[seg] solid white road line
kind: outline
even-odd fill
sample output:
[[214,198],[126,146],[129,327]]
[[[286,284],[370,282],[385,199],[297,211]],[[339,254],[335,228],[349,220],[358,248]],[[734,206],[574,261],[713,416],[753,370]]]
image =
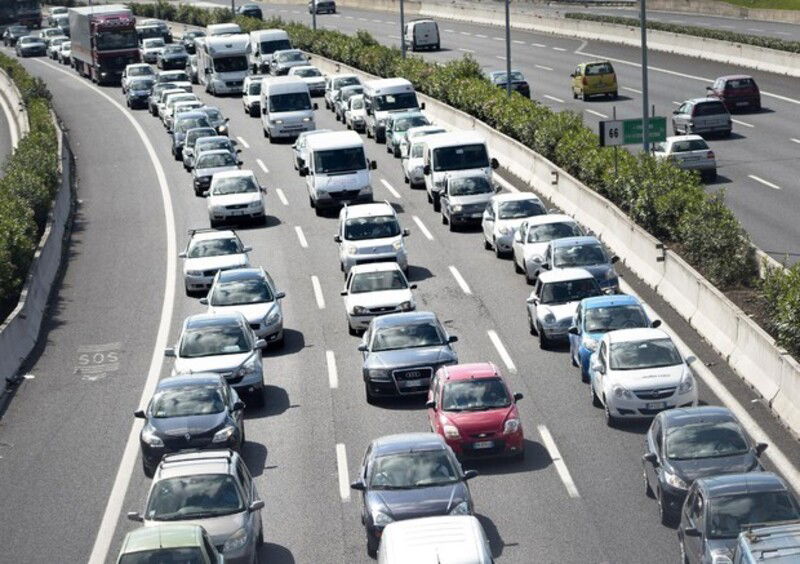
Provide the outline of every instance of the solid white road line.
[[553,47],[552,49],[556,51],[564,52],[568,50],[567,49],[558,47]]
[[800,144],[800,139],[794,138],[792,138],[789,140],[797,144]]
[[242,144],[247,150],[248,148],[249,150],[250,146],[246,141],[246,140],[239,136],[237,136],[237,139],[241,145]]
[[265,164],[261,159],[256,159],[256,162],[263,171],[265,173],[269,173],[269,170]]
[[509,182],[498,174],[494,174],[493,179],[499,184],[503,186],[503,188],[510,192],[515,192],[513,193],[519,192],[519,189],[514,186]]
[[397,192],[388,181],[382,178],[381,177],[381,182],[388,191],[395,197],[399,199],[401,198],[401,194]]
[[632,92],[636,94],[642,94],[642,91],[634,88],[623,86],[622,89],[628,91]]
[[531,46],[540,48],[544,48],[548,47],[544,44],[538,43],[530,43]]
[[350,501],[350,487],[348,467],[347,462],[346,449],[344,444],[338,443],[336,446],[336,453],[338,473],[339,490],[340,496],[342,501]]
[[326,353],[326,358],[328,373],[329,382],[329,386],[332,390],[338,388],[338,374],[335,356],[333,351],[328,350]]
[[608,116],[607,115],[597,111],[589,109],[584,109],[585,112],[589,113],[601,118],[608,118]]
[[485,39],[489,37],[483,34],[477,34],[476,32],[475,37]]
[[780,186],[766,180],[755,175],[751,174],[747,176],[751,179],[768,187],[777,190],[781,190]]
[[551,458],[558,474],[570,497],[575,498],[580,497],[579,493],[569,471],[551,434],[545,425],[538,425],[537,428],[543,443]]
[[508,370],[513,373],[516,373],[517,369],[507,350],[497,334],[494,330],[488,330],[487,334],[502,360]]
[[512,40],[512,42],[516,44],[521,44],[523,45],[527,42],[520,40]]
[[547,95],[545,95],[547,94],[543,95],[543,98],[560,103],[564,103],[564,100],[553,96]]
[[681,105],[681,102],[675,101],[673,99],[672,104],[677,105]]
[[391,39],[399,40],[400,38],[400,36],[392,35],[387,36]]
[[449,266],[449,269],[452,275],[464,293],[468,295],[472,295],[472,292],[465,280],[455,266]]
[[290,204],[289,203],[282,189],[278,188],[275,189],[276,193],[281,202],[284,206],[288,206]]
[[308,248],[308,243],[301,227],[302,226],[295,226],[295,231],[300,244],[302,248]]
[[429,241],[433,241],[434,237],[419,217],[415,215],[416,216],[412,216],[413,221],[414,221],[419,229],[423,234]]
[[732,122],[742,126],[750,128],[754,128],[755,126],[749,123],[745,122],[735,119],[731,119]]
[[549,71],[553,71],[553,68],[546,66],[542,65],[534,64],[534,67],[539,69],[542,70]]
[[444,32],[449,33],[454,33],[456,32],[452,29],[444,29]]
[[500,55],[496,56],[497,59],[502,60],[506,60],[506,57],[504,56],[498,56]]
[[469,36],[473,35],[469,32],[461,31],[460,34],[462,35]]
[[464,48],[458,48],[458,50],[463,52],[470,53],[474,53],[475,51],[470,49]]
[[[164,210],[166,231],[166,274],[159,323],[149,369],[139,402],[139,406],[144,406],[154,392],[160,373],[164,357],[163,352],[167,344],[175,297],[176,273],[177,267],[176,232],[172,202],[165,172],[154,147],[142,127],[129,111],[105,92],[73,73],[57,67],[39,59],[33,59],[72,78],[105,98],[124,115],[133,126],[144,145],[156,173]],[[92,549],[89,559],[89,564],[103,564],[106,560],[139,451],[139,435],[144,422],[137,418],[131,427],[114,481]]]
[[12,148],[16,148],[19,141],[19,132],[16,120],[13,118],[15,117],[11,109],[3,96],[0,96],[0,105],[6,117],[8,125],[10,139]]
[[498,41],[505,41],[505,38],[503,37],[496,37],[496,36],[491,39]]
[[313,275],[311,278],[315,299],[319,309],[325,309],[325,302],[321,287],[319,280],[317,276]]

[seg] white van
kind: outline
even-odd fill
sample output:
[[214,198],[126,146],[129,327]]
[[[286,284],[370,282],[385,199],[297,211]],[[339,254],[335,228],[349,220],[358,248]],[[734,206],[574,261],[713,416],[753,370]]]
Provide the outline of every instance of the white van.
[[490,564],[494,562],[487,537],[478,519],[470,515],[442,516],[419,518],[397,521],[388,524],[383,531],[377,558],[379,564],[390,564],[427,563]]
[[374,137],[377,143],[382,143],[386,141],[385,130],[386,121],[390,112],[403,110],[424,109],[424,104],[419,105],[413,85],[408,80],[401,78],[391,78],[368,81],[364,85],[364,98],[367,117],[366,131],[368,137]]
[[406,47],[414,51],[426,49],[439,51],[440,47],[440,38],[438,25],[434,20],[428,19],[413,20],[405,24],[404,33],[404,40]]
[[239,25],[235,23],[220,23],[218,24],[211,24],[206,27],[206,35],[209,36],[229,35],[236,34],[241,34],[242,31]]
[[481,173],[485,175],[492,185],[492,170],[497,168],[499,164],[495,157],[490,159],[487,145],[484,137],[474,131],[455,131],[424,136],[425,146],[423,153],[423,173],[429,202],[433,203],[434,211],[440,211],[440,195],[445,186],[447,177],[451,175],[477,174]]
[[280,29],[256,30],[250,33],[250,62],[253,72],[258,73],[264,73],[269,72],[269,65],[271,61],[272,54],[277,50],[284,50],[293,48],[287,32]]
[[337,131],[312,135],[307,138],[306,161],[300,168],[300,175],[306,177],[310,206],[315,208],[317,215],[321,215],[323,209],[359,202],[372,202],[373,198],[370,175],[370,170],[376,168],[375,161],[367,162],[362,138],[355,131]]
[[226,94],[238,94],[242,92],[245,77],[249,75],[249,67],[247,57],[249,37],[243,34],[233,35],[199,37],[195,39],[197,63],[198,84],[205,86],[205,91],[213,95]]
[[315,130],[314,110],[318,107],[316,103],[312,103],[307,83],[299,77],[267,77],[262,80],[260,99],[261,118],[264,136],[269,138],[271,143],[277,138],[282,137],[293,138],[305,131]]

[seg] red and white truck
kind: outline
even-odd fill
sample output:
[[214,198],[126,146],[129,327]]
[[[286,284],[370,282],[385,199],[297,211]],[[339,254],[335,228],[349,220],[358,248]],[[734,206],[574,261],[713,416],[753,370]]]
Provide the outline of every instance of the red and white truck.
[[136,21],[130,9],[122,5],[96,5],[69,9],[69,20],[71,39],[71,50],[72,64],[81,75],[91,78],[94,83],[111,83],[118,82],[126,65],[140,62],[140,53],[135,25]]

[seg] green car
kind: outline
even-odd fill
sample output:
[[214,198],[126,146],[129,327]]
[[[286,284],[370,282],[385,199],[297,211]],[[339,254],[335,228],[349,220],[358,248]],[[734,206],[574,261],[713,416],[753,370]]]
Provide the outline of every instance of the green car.
[[390,113],[386,123],[386,142],[387,152],[392,154],[399,159],[401,155],[400,145],[405,133],[409,129],[413,127],[432,125],[426,116],[417,109],[409,111],[402,111],[394,113]]
[[143,527],[128,533],[123,541],[121,550],[117,559],[117,564],[143,564],[179,562],[189,564],[224,564],[224,558],[217,550],[211,542],[204,528],[198,525],[184,524],[169,524],[150,527]]

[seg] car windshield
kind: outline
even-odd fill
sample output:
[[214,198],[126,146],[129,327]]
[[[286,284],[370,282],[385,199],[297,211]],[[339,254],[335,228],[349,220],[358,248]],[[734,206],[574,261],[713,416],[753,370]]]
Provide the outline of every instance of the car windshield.
[[400,234],[400,227],[395,216],[392,215],[388,216],[384,216],[353,218],[346,220],[344,228],[344,239],[350,241],[356,241],[395,237]]
[[98,50],[103,51],[127,49],[135,49],[138,44],[138,39],[135,30],[119,30],[117,31],[104,31],[96,33],[95,45]]
[[287,62],[306,61],[305,56],[300,52],[288,52],[284,53],[281,53],[276,57],[279,62]]
[[9,34],[14,34],[27,33],[28,31],[27,27],[21,26],[13,26],[9,27]]
[[450,196],[467,196],[493,193],[492,186],[486,177],[481,175],[472,177],[460,178],[450,178],[448,190]]
[[185,82],[189,81],[188,75],[182,71],[178,71],[170,74],[159,75],[158,82]]
[[165,521],[210,518],[240,512],[245,509],[242,497],[232,476],[225,474],[206,474],[181,476],[160,480],[151,491],[145,517],[150,520]]
[[237,280],[222,282],[218,282],[215,286],[209,301],[210,305],[215,306],[233,306],[269,302],[274,301],[274,297],[270,288],[266,281],[260,278]]
[[165,47],[163,51],[164,54],[176,54],[185,55],[186,53],[185,48],[181,45],[170,45]]
[[586,65],[585,69],[585,73],[587,76],[609,74],[614,73],[614,69],[610,63],[599,63],[595,64],[590,64]]
[[393,131],[398,132],[403,132],[412,127],[428,125],[430,124],[429,120],[423,115],[416,115],[397,119],[393,124]]
[[[522,73],[518,71],[511,71],[511,82],[521,82],[526,81]],[[505,84],[507,81],[507,73],[505,72],[494,73],[494,79],[496,83],[501,83]]]
[[277,50],[290,49],[291,45],[288,39],[278,39],[280,40],[262,41],[260,44],[260,50],[262,54],[272,54]]
[[359,79],[354,76],[349,77],[336,78],[333,82],[333,89],[341,89],[346,86],[357,85],[361,84]]
[[236,158],[230,153],[217,153],[219,154],[202,155],[196,164],[197,169],[228,167],[236,166],[237,162]]
[[248,94],[251,95],[260,95],[261,91],[261,82],[259,81],[254,81],[249,84],[248,90]]
[[294,75],[302,77],[318,77],[322,76],[319,70],[315,68],[302,68],[294,71]]
[[443,334],[435,322],[422,322],[379,328],[374,337],[372,351],[375,352],[424,347],[439,346],[446,344]]
[[222,238],[220,239],[210,239],[193,241],[187,253],[187,258],[198,258],[219,256],[242,253],[242,249],[238,239],[232,238]]
[[314,171],[318,174],[322,173],[329,174],[365,170],[367,166],[363,146],[356,147],[318,151],[314,152]]
[[213,108],[205,108],[201,110],[207,115],[209,120],[213,122],[220,122],[224,120],[223,116],[220,110]]
[[232,156],[234,152],[232,144],[228,139],[223,139],[207,140],[198,139],[195,146],[196,153],[204,152],[202,151],[227,150]]
[[800,513],[796,503],[787,491],[772,491],[770,492],[755,492],[736,495],[723,496],[711,500],[708,511],[708,518],[707,525],[709,538],[736,538],[743,528],[751,524],[763,524],[775,522],[794,520],[800,518]]
[[528,243],[533,243],[548,242],[556,239],[575,236],[579,236],[582,234],[579,227],[575,224],[570,222],[561,222],[559,223],[552,223],[536,226],[531,228],[528,234]]
[[594,278],[585,278],[587,279],[571,280],[558,282],[546,283],[542,286],[541,295],[541,304],[560,304],[570,302],[578,301],[588,297],[596,296],[602,293],[598,284]]
[[252,176],[238,176],[236,177],[228,177],[219,179],[214,182],[211,191],[213,195],[223,195],[243,193],[258,193],[259,187],[255,180]]
[[246,353],[252,350],[252,344],[246,333],[237,325],[226,325],[222,326],[207,326],[187,329],[181,340],[180,356],[184,358],[193,358]]
[[450,147],[443,147],[434,150],[434,170],[439,171],[444,171],[468,169],[473,168],[484,168],[489,166],[489,159],[485,144],[480,143],[479,144],[465,145]]
[[248,70],[247,56],[235,55],[231,56],[218,57],[213,59],[213,66],[215,71],[220,73],[225,72],[236,72]]
[[388,270],[390,271],[368,272],[355,274],[350,286],[350,294],[354,294],[394,290],[400,290],[408,288],[407,282],[401,272],[397,270]]
[[435,450],[393,454],[379,457],[373,462],[370,483],[371,489],[410,489],[419,487],[434,486],[454,483],[459,481],[458,473],[444,450]]
[[571,246],[556,247],[554,250],[554,266],[560,268],[586,266],[608,263],[608,260],[600,244],[596,243],[588,243],[586,244],[578,244]]
[[225,408],[225,401],[219,385],[209,385],[207,386],[196,386],[181,388],[168,388],[156,394],[152,400],[149,411],[152,418],[166,418],[196,416],[221,413]]
[[359,110],[364,108],[364,102],[363,98],[359,98],[352,100],[350,107],[353,110]]
[[153,80],[146,80],[138,79],[140,80],[135,80],[130,83],[129,90],[136,91],[150,91],[153,85]]
[[191,118],[183,118],[179,119],[175,127],[175,130],[180,133],[184,133],[191,129],[203,127],[207,127],[210,125],[207,119],[203,117],[193,117]]
[[405,93],[389,94],[375,97],[374,100],[375,109],[378,111],[388,111],[405,109],[418,107],[418,103],[414,92],[407,92]]
[[198,128],[196,129],[187,131],[187,135],[185,143],[187,147],[193,147],[196,143],[198,139],[205,137],[212,136],[216,135],[216,131],[212,128]]
[[295,93],[278,94],[269,96],[269,112],[285,112],[311,110],[311,101],[308,92],[293,92]]
[[201,548],[197,547],[180,547],[176,548],[161,548],[134,552],[121,555],[119,560],[119,564],[205,564],[206,560]]
[[44,42],[41,39],[33,37],[24,37],[19,40],[20,44],[40,44]]
[[672,144],[672,152],[676,153],[703,150],[708,150],[709,148],[706,142],[702,139],[692,139],[688,140],[677,141]]
[[610,348],[610,367],[615,370],[633,370],[664,367],[677,365],[682,363],[682,359],[670,338],[659,338],[654,340],[621,342],[611,343]]
[[689,460],[740,455],[746,454],[749,450],[748,443],[740,426],[734,421],[699,421],[695,423],[686,424],[666,429],[666,457],[673,460]]
[[143,46],[145,49],[149,48],[153,48],[164,47],[166,42],[161,38],[152,38],[143,40]]
[[498,218],[502,220],[526,218],[547,213],[542,204],[539,200],[531,199],[515,200],[500,203],[498,207]]
[[637,305],[616,305],[618,306],[600,307],[592,307],[584,311],[584,330],[589,333],[603,333],[616,330],[628,328],[639,328],[648,326],[648,320],[641,306]]
[[343,89],[341,93],[340,97],[342,101],[348,101],[351,97],[363,94],[363,87],[357,86],[355,87],[350,87],[345,90]]
[[442,398],[442,410],[447,411],[480,411],[511,406],[511,400],[504,384],[499,378],[490,378],[488,379],[475,379],[451,381],[444,386]]

